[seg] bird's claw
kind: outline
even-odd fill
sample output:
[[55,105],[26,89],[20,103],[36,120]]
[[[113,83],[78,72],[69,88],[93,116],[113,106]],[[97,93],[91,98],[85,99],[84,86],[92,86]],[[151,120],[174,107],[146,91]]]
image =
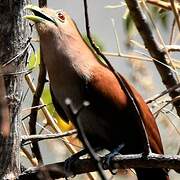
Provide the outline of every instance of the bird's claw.
[[107,167],[112,174],[115,175],[117,172],[117,170],[114,170],[111,165],[112,160],[115,156],[119,154],[121,150],[124,146],[124,144],[122,144],[120,145],[108,154],[105,156],[103,163],[104,168]]
[[110,153],[106,155],[103,162],[103,166],[108,168],[112,175],[115,175],[117,172],[117,170],[114,170],[111,166],[112,159],[115,158],[113,157],[119,154],[118,151],[115,155],[114,151],[112,154],[110,151]]

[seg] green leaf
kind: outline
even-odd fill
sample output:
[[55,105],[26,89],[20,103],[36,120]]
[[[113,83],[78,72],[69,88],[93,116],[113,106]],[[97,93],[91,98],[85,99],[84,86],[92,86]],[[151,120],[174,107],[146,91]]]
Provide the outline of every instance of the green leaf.
[[53,115],[55,109],[52,103],[52,101],[49,87],[45,86],[42,94],[42,98],[45,104],[47,104],[47,108],[51,115]]
[[28,66],[29,69],[32,69],[36,67],[40,64],[40,51],[38,48],[38,52],[37,50],[36,54],[32,53],[29,59]]

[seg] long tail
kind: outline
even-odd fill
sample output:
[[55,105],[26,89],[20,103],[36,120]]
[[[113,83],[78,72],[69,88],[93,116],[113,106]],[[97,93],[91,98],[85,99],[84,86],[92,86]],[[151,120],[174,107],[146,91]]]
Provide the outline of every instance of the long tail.
[[[163,148],[159,131],[154,118],[152,114],[147,105],[137,91],[120,75],[127,87],[131,92],[131,93],[135,100],[139,110],[142,116],[142,119],[146,129],[146,131],[148,135],[151,151],[154,153],[160,154],[164,154]],[[169,176],[168,175],[167,170],[163,169],[145,168],[138,168],[134,170],[136,170],[136,175],[137,173],[138,180],[169,180]]]

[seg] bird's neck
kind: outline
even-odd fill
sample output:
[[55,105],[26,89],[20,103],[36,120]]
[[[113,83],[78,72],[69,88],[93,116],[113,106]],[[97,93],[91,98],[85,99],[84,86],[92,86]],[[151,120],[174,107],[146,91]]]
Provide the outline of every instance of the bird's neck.
[[[49,75],[49,76],[53,76],[53,77],[59,74],[63,75],[63,79],[65,77],[73,78],[77,75],[81,76],[85,78],[90,78],[91,74],[91,70],[95,65],[99,64],[96,59],[95,55],[93,53],[80,36],[75,38],[71,37],[66,37],[60,41],[54,40],[56,41],[43,42],[41,47],[44,54],[43,53],[44,58],[44,62],[47,68]],[[53,42],[53,44],[50,43]]]

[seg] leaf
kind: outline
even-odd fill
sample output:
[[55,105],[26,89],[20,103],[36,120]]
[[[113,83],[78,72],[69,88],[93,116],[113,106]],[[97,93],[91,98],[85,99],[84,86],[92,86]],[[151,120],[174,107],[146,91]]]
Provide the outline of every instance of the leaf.
[[37,50],[36,54],[32,53],[29,59],[28,66],[29,69],[32,69],[38,67],[38,66],[40,63],[40,51],[38,48],[38,52]]

